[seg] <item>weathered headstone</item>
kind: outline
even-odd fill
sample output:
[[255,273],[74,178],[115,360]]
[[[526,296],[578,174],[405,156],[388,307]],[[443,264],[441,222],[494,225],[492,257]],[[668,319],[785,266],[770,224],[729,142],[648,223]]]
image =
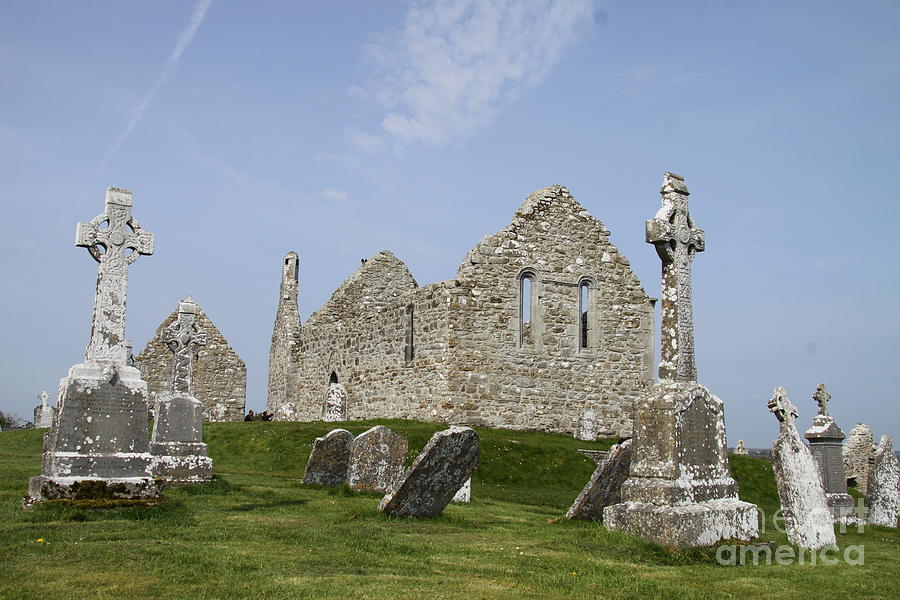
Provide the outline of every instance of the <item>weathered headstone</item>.
[[734,449],[734,455],[746,456],[748,455],[748,451],[742,439],[739,439],[737,444]]
[[312,484],[330,486],[342,485],[346,480],[348,471],[351,447],[354,437],[349,431],[342,429],[334,429],[325,436],[316,438],[309,456],[302,481],[305,484]]
[[395,516],[426,517],[439,515],[479,464],[479,439],[477,433],[469,427],[454,426],[446,430],[435,433],[420,454],[402,476],[395,489],[387,494],[379,504],[379,511]]
[[848,481],[848,485],[853,485],[862,494],[867,494],[867,487],[874,457],[875,444],[871,430],[868,426],[862,423],[858,423],[851,432],[842,450],[845,469],[845,475]]
[[868,487],[868,495],[866,499],[868,524],[889,527],[897,527],[898,510],[900,510],[900,496],[898,492],[900,473],[898,473],[898,460],[893,450],[891,437],[883,434],[875,454],[874,465]]
[[471,477],[469,477],[461,487],[457,491],[450,502],[467,503],[471,502]]
[[349,487],[356,491],[387,493],[391,492],[403,473],[408,446],[407,439],[384,426],[379,425],[371,428],[358,436],[352,441],[347,479]]
[[845,437],[844,432],[838,427],[833,418],[828,414],[827,405],[832,396],[826,392],[824,384],[819,384],[812,397],[818,405],[818,413],[814,418],[813,425],[804,434],[809,443],[810,450],[816,462],[833,518],[837,522],[851,523],[856,521],[853,499],[847,492],[846,481],[842,452],[842,442]]
[[772,398],[768,402],[768,409],[774,413],[780,424],[780,433],[772,448],[772,459],[787,536],[790,542],[803,548],[815,550],[836,544],[832,515],[828,507],[824,488],[812,454],[797,431],[794,421],[798,416],[797,409],[789,400],[783,386],[774,390]]
[[331,383],[327,391],[325,400],[323,420],[328,422],[347,421],[347,393],[342,383]]
[[150,476],[152,460],[147,433],[147,387],[136,368],[126,364],[125,312],[128,266],[141,256],[153,254],[153,235],[142,230],[131,214],[132,196],[129,190],[108,188],[104,212],[88,223],[78,223],[75,245],[87,248],[90,255],[99,263],[94,306],[91,340],[86,350],[84,362],[73,366],[60,384],[59,399],[53,426],[45,436],[42,475],[30,478],[27,502],[64,498],[77,499],[104,497],[127,498],[144,498],[158,496],[158,487]]
[[50,396],[46,391],[42,391],[38,397],[41,403],[34,408],[34,428],[48,428],[52,426],[53,418],[53,408],[49,403]]
[[608,528],[624,531],[665,546],[688,547],[711,545],[722,539],[750,539],[758,533],[758,510],[756,506],[739,500],[737,484],[731,476],[728,467],[723,402],[696,381],[691,290],[691,263],[696,253],[704,250],[704,231],[695,228],[688,211],[688,191],[683,178],[667,172],[661,189],[662,207],[646,225],[646,241],[654,244],[662,263],[662,305],[660,379],[648,396],[636,402],[630,476],[621,486],[622,502],[603,509],[603,522]]
[[621,489],[622,485],[629,475],[632,453],[632,440],[629,439],[613,446],[596,468],[587,484],[566,513],[568,519],[593,519],[603,521],[603,510],[607,507],[621,502]]
[[583,412],[579,420],[575,437],[580,440],[589,441],[596,440],[596,429],[595,425],[596,415],[595,410],[589,409]]
[[207,446],[202,440],[203,418],[203,404],[193,396],[192,379],[194,358],[201,346],[207,344],[207,336],[198,326],[196,322],[198,307],[190,296],[179,302],[178,319],[163,331],[162,339],[174,355],[170,385],[170,390],[157,394],[154,424],[151,439],[150,449],[154,457],[153,475],[169,482],[193,482],[210,480],[213,474],[212,460],[208,455]]

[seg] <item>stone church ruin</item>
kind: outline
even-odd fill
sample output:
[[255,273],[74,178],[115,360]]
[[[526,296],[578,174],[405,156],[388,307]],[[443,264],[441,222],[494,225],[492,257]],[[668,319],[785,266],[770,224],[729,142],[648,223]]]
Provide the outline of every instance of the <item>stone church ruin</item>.
[[623,256],[609,240],[610,232],[561,186],[552,186],[530,194],[504,229],[483,239],[468,253],[453,279],[420,287],[405,264],[390,252],[384,250],[367,259],[302,326],[298,308],[299,256],[291,251],[284,257],[279,301],[270,350],[267,409],[279,420],[311,421],[336,419],[399,418],[576,434],[585,439],[631,435],[633,403],[653,384],[654,305]]

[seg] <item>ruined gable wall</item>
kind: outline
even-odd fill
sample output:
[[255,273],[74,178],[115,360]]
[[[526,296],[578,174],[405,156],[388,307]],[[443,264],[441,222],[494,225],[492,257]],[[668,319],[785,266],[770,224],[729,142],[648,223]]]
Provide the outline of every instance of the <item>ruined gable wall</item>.
[[[347,419],[386,418],[402,418],[434,420],[437,413],[436,402],[447,396],[447,309],[449,301],[446,284],[440,283],[409,291],[395,298],[391,306],[371,306],[359,316],[336,322],[310,323],[311,319],[303,326],[298,356],[297,377],[293,397],[275,417],[280,420],[312,421],[322,419],[324,402],[331,372],[335,372],[339,382],[345,386],[348,398]],[[406,348],[409,319],[407,309],[411,304],[415,313],[414,354],[411,364],[407,362]]]
[[[194,362],[193,380],[194,396],[203,403],[205,421],[239,421],[243,419],[246,395],[246,366],[200,307],[197,324],[208,336],[208,343],[201,348]],[[148,399],[151,410],[154,406],[158,392],[170,389],[173,354],[160,339],[163,330],[177,319],[176,309],[158,327],[155,335],[135,360],[143,378],[147,382],[149,393]]]
[[[596,435],[630,435],[633,403],[653,381],[653,308],[624,256],[609,241],[609,232],[574,200],[566,189],[555,185],[530,195],[506,228],[477,244],[460,267],[451,302],[450,324],[455,337],[450,376],[449,420],[474,424],[573,433],[585,410],[593,410]],[[519,275],[523,269],[534,269],[536,301],[531,343],[519,344]],[[593,348],[579,351],[579,280],[589,276],[594,285],[590,300],[595,334]]]
[[267,409],[275,415],[284,403],[288,402],[295,386],[301,328],[298,301],[299,275],[299,256],[294,252],[288,252],[282,262],[282,276],[278,306],[275,319],[269,355],[267,394]]

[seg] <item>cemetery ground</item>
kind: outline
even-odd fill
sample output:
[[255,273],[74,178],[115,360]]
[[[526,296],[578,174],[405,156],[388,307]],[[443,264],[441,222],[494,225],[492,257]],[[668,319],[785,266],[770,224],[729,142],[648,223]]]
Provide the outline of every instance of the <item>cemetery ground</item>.
[[[441,424],[380,420],[344,423],[207,423],[204,436],[218,476],[210,483],[168,489],[154,506],[118,506],[100,501],[92,509],[65,503],[47,503],[25,511],[19,507],[29,476],[39,473],[42,429],[0,432],[0,598],[200,599],[261,598],[761,598],[859,597],[868,599],[900,597],[900,535],[896,529],[869,527],[861,534],[853,528],[837,536],[841,550],[850,545],[864,546],[864,565],[846,564],[839,552],[837,565],[788,564],[723,566],[716,561],[716,548],[670,551],[606,529],[595,522],[566,520],[563,515],[590,476],[595,465],[575,451],[579,448],[607,449],[613,441],[584,442],[560,435],[479,428],[482,463],[473,476],[472,504],[451,504],[440,517],[420,520],[385,517],[376,511],[380,496],[299,484],[313,439],[340,425],[355,434],[381,423],[410,438],[408,464]],[[760,459],[731,456],[731,466],[743,499],[758,504],[768,517],[762,540],[787,545],[786,536],[773,528],[771,518],[779,503],[770,463]]]

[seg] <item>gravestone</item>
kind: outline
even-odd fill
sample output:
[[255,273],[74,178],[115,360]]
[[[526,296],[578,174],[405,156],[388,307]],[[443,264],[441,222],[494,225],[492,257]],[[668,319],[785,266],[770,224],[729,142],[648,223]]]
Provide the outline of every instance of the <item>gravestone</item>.
[[587,441],[591,441],[596,440],[596,429],[595,425],[596,415],[593,409],[588,409],[583,412],[579,420],[575,437],[580,440]]
[[736,455],[744,456],[748,456],[748,451],[742,439],[739,439],[733,453]]
[[451,501],[459,503],[467,503],[471,502],[471,477],[469,477],[461,487],[457,491],[453,497]]
[[342,383],[331,383],[328,388],[325,401],[324,408],[323,420],[327,422],[347,421],[347,393]]
[[76,246],[84,247],[99,264],[97,277],[90,343],[86,349],[84,362],[73,366],[60,383],[60,393],[53,426],[45,436],[41,475],[30,479],[26,504],[50,499],[129,498],[145,498],[158,496],[158,488],[151,476],[152,461],[147,433],[147,386],[137,369],[126,364],[125,329],[128,266],[141,256],[153,254],[153,234],[143,231],[132,215],[132,194],[128,190],[108,188],[104,212],[88,223],[79,223],[76,232]]
[[38,397],[41,403],[35,407],[33,423],[35,428],[48,428],[52,426],[53,418],[53,407],[49,403],[50,396],[46,391],[42,391]]
[[603,521],[608,528],[624,531],[665,546],[676,547],[709,546],[722,539],[749,540],[758,534],[758,510],[756,506],[739,500],[737,484],[731,476],[728,468],[723,402],[697,381],[694,352],[691,276],[691,263],[696,253],[704,250],[704,231],[695,228],[688,210],[688,190],[682,177],[666,172],[661,192],[662,207],[646,225],[646,241],[654,245],[662,262],[662,300],[660,380],[647,396],[636,401],[630,472],[621,489],[622,502],[604,508]]
[[193,396],[193,366],[195,357],[200,348],[207,343],[207,336],[198,326],[196,322],[198,307],[190,296],[179,303],[177,320],[163,331],[162,339],[174,356],[169,390],[158,393],[155,406],[155,416],[150,447],[154,460],[153,472],[155,477],[172,482],[196,482],[210,480],[213,474],[212,460],[208,455],[207,446],[202,440],[203,418],[203,404]]
[[851,523],[856,521],[853,499],[847,492],[846,481],[842,452],[842,442],[845,437],[844,433],[828,413],[827,405],[832,396],[826,392],[825,384],[819,384],[812,397],[818,405],[818,413],[814,418],[813,425],[805,433],[804,437],[808,440],[810,450],[816,462],[833,518],[837,522]]
[[603,521],[603,510],[607,507],[621,502],[621,489],[622,485],[629,475],[632,453],[632,440],[629,439],[613,446],[596,468],[587,484],[566,513],[566,517],[570,519],[593,519]]
[[396,516],[427,517],[440,514],[479,464],[479,439],[477,433],[469,427],[453,426],[446,430],[435,433],[422,451],[401,477],[394,490],[388,493],[379,504],[379,510],[387,514]]
[[334,429],[325,436],[316,438],[309,456],[302,481],[305,484],[312,484],[330,486],[342,485],[347,478],[351,448],[354,437],[349,431],[342,429]]
[[898,510],[900,510],[900,497],[898,493],[898,460],[893,451],[891,437],[883,434],[875,454],[874,464],[868,486],[868,495],[866,499],[868,524],[895,528],[897,524]]
[[350,459],[347,475],[347,481],[350,488],[356,491],[387,493],[391,492],[403,473],[408,446],[407,439],[384,426],[379,425],[371,428],[354,439],[351,444]]
[[791,543],[806,549],[815,550],[836,544],[832,517],[818,469],[812,454],[797,431],[794,421],[798,416],[797,409],[789,400],[783,387],[777,387],[767,405],[770,411],[774,413],[780,424],[780,433],[772,448],[771,454],[787,536]]
[[865,495],[874,458],[875,445],[871,429],[863,423],[858,423],[851,432],[849,437],[843,447],[842,452],[845,469],[845,475],[848,481],[848,485],[853,485],[860,492]]

